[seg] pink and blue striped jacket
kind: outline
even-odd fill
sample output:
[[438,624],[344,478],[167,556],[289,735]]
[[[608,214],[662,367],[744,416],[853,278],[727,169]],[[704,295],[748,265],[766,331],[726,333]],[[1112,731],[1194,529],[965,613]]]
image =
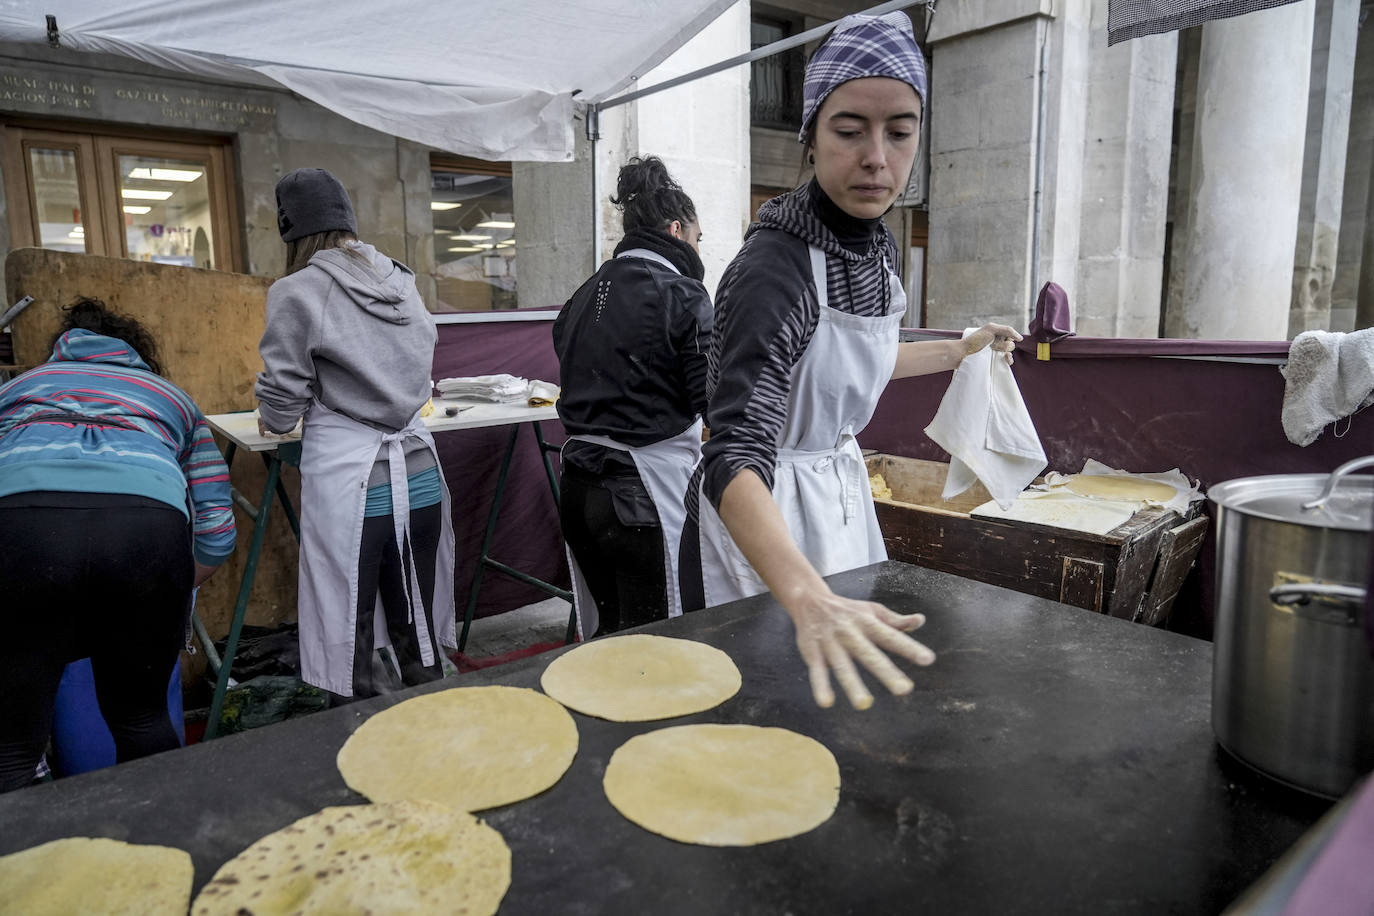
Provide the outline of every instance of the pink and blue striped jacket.
[[219,565],[234,551],[235,535],[228,471],[203,415],[185,392],[152,372],[134,350],[120,340],[77,328],[59,337],[50,360],[0,387],[0,497],[39,490],[137,495],[164,502],[187,513],[193,524],[195,559],[203,565]]

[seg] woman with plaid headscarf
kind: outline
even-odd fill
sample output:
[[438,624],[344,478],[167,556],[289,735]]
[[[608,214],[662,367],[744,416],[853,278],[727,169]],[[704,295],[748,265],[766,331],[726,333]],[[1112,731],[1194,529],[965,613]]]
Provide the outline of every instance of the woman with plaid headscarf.
[[809,183],[765,204],[717,290],[707,422],[711,432],[688,502],[697,524],[683,535],[683,606],[710,606],[770,590],[792,617],[817,704],[832,705],[831,670],[855,708],[867,708],[873,700],[857,672],[856,659],[896,695],[914,688],[887,652],[924,665],[934,660],[932,651],[905,634],[924,623],[922,615],[899,615],[874,602],[852,600],[833,593],[821,577],[887,559],[856,435],[868,422],[887,380],[954,370],[963,357],[990,345],[1007,352],[1019,335],[1009,327],[989,324],[961,340],[898,343],[898,332],[907,301],[893,267],[899,262],[896,242],[882,220],[908,183],[916,155],[927,88],[925,62],[905,15],[851,16],[842,21],[806,65],[802,143],[816,175]]

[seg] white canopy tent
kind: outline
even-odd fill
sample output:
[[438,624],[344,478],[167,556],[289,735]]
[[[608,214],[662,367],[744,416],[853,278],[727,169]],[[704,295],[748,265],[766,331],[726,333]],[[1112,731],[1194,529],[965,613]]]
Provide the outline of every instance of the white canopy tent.
[[660,63],[730,6],[733,0],[509,0],[477,3],[470,0],[393,0],[380,4],[366,0],[180,0],[172,5],[160,0],[43,0],[0,0],[0,40],[58,43],[64,48],[125,56],[160,67],[218,79],[280,85],[362,125],[447,151],[493,160],[566,161],[573,159],[573,103],[602,101]]

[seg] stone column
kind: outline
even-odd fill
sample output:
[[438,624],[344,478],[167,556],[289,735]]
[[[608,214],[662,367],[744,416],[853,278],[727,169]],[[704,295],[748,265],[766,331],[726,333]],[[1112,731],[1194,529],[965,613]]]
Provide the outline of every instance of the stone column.
[[1336,267],[1348,141],[1360,0],[1316,0],[1302,190],[1288,332],[1290,337],[1307,330],[1326,330],[1330,327],[1332,288]]
[[[593,207],[600,209],[601,258],[609,259],[623,235],[620,212],[610,202],[619,169],[631,155],[658,155],[694,201],[703,226],[702,256],[708,290],[714,291],[720,275],[738,249],[749,206],[749,67],[738,67],[602,112],[594,164],[585,137],[585,124],[579,117],[577,154],[573,163],[527,163],[514,165],[516,222],[522,227],[517,248],[520,267],[519,293],[521,306],[561,305],[599,265],[593,264]],[[645,88],[749,50],[749,4],[740,0],[671,56],[622,92]],[[591,171],[596,168],[596,200],[591,199]]]
[[[1367,219],[1364,225],[1362,253],[1358,287],[1356,293],[1356,305],[1353,323],[1349,330],[1356,330],[1374,327],[1374,222]],[[1374,214],[1374,169],[1372,167],[1368,185],[1368,199],[1365,211],[1366,215]]]
[[[1024,329],[1033,310],[1032,279],[1056,281],[1073,295],[1077,269],[1082,192],[1082,162],[1089,62],[1091,0],[972,0],[940,7],[927,42],[932,50],[930,238],[927,260],[927,323],[934,328],[961,328],[995,319]],[[1044,136],[1040,220],[1036,224],[1037,149]],[[1039,123],[1043,47],[1045,120]],[[1039,272],[1033,269],[1031,250],[1039,233]]]
[[[1340,231],[1335,276],[1332,290],[1331,331],[1349,331],[1359,326],[1356,319],[1361,277],[1367,263],[1363,255],[1366,243],[1374,245],[1370,238],[1370,212],[1367,208],[1374,169],[1374,1],[1365,0],[1362,11],[1365,17],[1358,34]],[[1374,303],[1367,298],[1364,327],[1371,326],[1374,315]],[[1367,282],[1374,285],[1374,267],[1370,267]]]
[[1098,0],[1093,7],[1090,78],[1088,84],[1086,134],[1082,150],[1082,209],[1077,271],[1077,296],[1073,302],[1076,332],[1087,336],[1153,338],[1159,335],[1162,280],[1178,38],[1173,32],[1106,46],[1106,0]]
[[1207,23],[1204,27],[1197,93],[1197,108],[1183,298],[1179,316],[1184,336],[1208,339],[1286,339],[1292,280],[1292,255],[1296,247],[1315,0],[1301,2]]

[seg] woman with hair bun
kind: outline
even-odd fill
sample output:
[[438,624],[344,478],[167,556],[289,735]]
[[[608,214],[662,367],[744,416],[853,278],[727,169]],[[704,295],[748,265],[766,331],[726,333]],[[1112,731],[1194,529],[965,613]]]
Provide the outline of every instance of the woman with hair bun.
[[707,350],[712,330],[712,310],[698,249],[701,233],[695,206],[658,157],[632,158],[620,171],[613,203],[623,211],[624,237],[607,262],[571,296],[553,326],[554,345],[560,362],[562,392],[557,409],[570,438],[564,448],[560,515],[572,572],[579,629],[585,639],[680,614],[677,554],[684,516],[684,495],[701,450],[702,412],[706,403]]

